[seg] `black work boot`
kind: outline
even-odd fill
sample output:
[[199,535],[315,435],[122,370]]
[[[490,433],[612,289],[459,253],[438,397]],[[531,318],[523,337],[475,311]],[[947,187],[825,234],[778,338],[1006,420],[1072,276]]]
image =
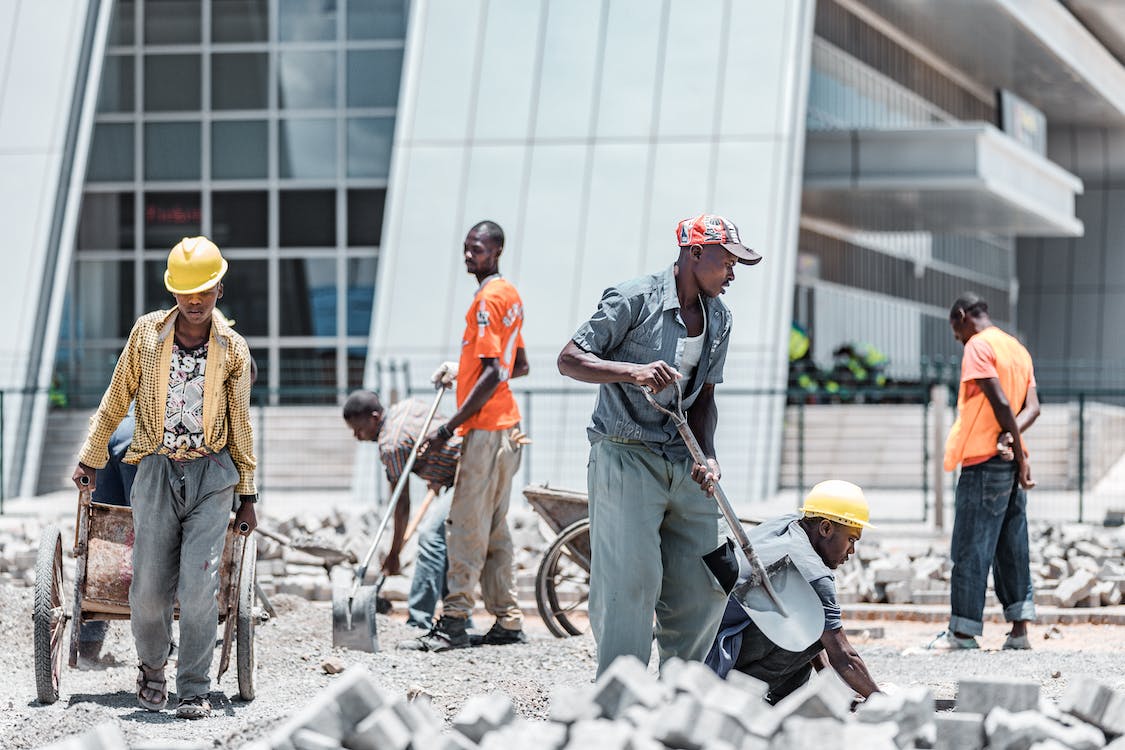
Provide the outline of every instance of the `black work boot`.
[[466,619],[447,616],[441,616],[427,635],[401,642],[398,647],[405,649],[434,652],[438,652],[467,647],[471,645],[469,636],[466,629],[467,623]]
[[483,636],[470,636],[473,645],[506,645],[526,643],[528,640],[524,632],[520,629],[513,630],[502,627],[499,622],[495,622],[491,628]]

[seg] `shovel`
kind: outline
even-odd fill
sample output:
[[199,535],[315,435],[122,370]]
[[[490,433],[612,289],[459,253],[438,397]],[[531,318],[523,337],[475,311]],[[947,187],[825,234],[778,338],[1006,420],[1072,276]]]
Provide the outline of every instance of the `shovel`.
[[407,483],[420,446],[438,408],[446,387],[439,385],[435,399],[424,421],[388,503],[386,511],[375,534],[373,541],[359,566],[355,570],[354,579],[346,596],[342,589],[334,589],[332,606],[333,646],[374,653],[379,651],[377,638],[376,611],[378,592],[386,578],[383,574],[373,586],[361,586],[368,568],[403,490]]
[[[819,597],[787,555],[767,568],[762,564],[724,491],[716,481],[714,485],[714,496],[721,512],[735,537],[734,546],[729,542],[704,556],[705,563],[731,596],[769,640],[784,650],[800,653],[820,638],[824,628],[824,609]],[[707,466],[707,459],[689,426],[682,407],[682,392],[679,382],[675,382],[675,409],[669,408],[658,403],[648,387],[641,389],[652,406],[672,419],[696,463]],[[731,547],[739,569],[749,569],[750,575],[739,583],[729,564]],[[744,560],[738,560],[739,551]]]

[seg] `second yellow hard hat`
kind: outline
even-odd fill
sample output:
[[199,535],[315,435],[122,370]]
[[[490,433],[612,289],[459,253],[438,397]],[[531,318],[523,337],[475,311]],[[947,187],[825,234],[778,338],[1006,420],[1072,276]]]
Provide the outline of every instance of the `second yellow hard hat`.
[[208,290],[219,283],[228,269],[228,263],[222,256],[218,247],[206,237],[199,236],[182,239],[169,253],[164,280],[166,288],[174,294],[191,294]]
[[827,480],[819,483],[813,487],[805,498],[804,503],[800,511],[803,515],[821,517],[843,524],[860,528],[869,528],[873,526],[869,521],[869,507],[861,488],[853,483],[842,480]]

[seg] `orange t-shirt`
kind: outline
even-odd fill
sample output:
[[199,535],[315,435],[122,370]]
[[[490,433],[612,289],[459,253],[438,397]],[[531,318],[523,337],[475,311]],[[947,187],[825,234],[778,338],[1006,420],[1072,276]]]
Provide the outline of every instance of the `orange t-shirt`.
[[[1028,390],[1035,385],[1032,360],[1025,347],[1016,339],[995,326],[991,326],[973,335],[965,345],[961,368],[961,379],[958,397],[958,416],[946,441],[944,461],[944,469],[951,472],[957,465],[968,466],[984,462],[998,453],[996,444],[1002,430],[987,398],[975,381],[979,379],[997,378],[1015,416],[1022,410]],[[1024,440],[1025,454],[1027,444]]]
[[501,382],[485,405],[458,428],[458,434],[464,435],[468,430],[477,429],[492,431],[506,429],[519,424],[520,416],[517,404],[508,384],[517,349],[523,348],[522,331],[524,312],[522,301],[515,287],[497,274],[485,280],[478,290],[466,315],[466,328],[462,338],[456,394],[459,408],[482,374],[481,358],[494,358],[498,360],[501,374]]

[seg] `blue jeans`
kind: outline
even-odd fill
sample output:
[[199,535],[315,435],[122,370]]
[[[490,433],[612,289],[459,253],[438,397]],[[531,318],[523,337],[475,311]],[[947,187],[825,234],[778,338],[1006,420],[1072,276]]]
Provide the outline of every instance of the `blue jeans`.
[[447,593],[446,580],[448,565],[446,547],[445,524],[453,494],[448,492],[433,501],[423,525],[419,526],[418,546],[412,582],[408,597],[409,616],[407,622],[411,626],[428,629],[432,627],[432,620],[437,603]]
[[1016,464],[994,457],[983,463],[963,468],[956,489],[954,526],[951,540],[952,578],[950,631],[979,636],[983,631],[983,618],[988,572],[992,567],[994,588],[1007,621],[1034,620],[1035,612],[1029,562],[1029,549],[1025,492],[1019,487]]

